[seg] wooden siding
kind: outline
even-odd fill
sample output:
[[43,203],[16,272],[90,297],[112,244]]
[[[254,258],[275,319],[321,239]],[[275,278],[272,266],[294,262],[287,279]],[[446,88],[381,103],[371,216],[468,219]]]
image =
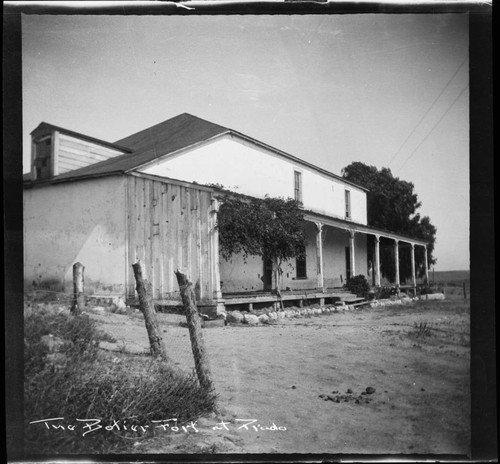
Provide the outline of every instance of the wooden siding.
[[55,155],[57,170],[54,175],[57,175],[96,163],[123,154],[122,151],[113,149],[85,140],[74,137],[61,133],[56,132],[57,136],[57,149]]
[[[219,264],[212,254],[218,251],[212,242],[217,238],[215,228],[216,217],[211,193],[191,187],[137,176],[129,176],[127,183],[128,225],[128,260],[130,264],[140,260],[152,285],[154,298],[158,300],[180,300],[179,289],[174,271],[178,269],[185,269],[193,284],[198,301],[209,304],[216,298],[217,287],[215,266]],[[128,281],[128,298],[134,297],[135,285],[133,274],[129,272]]]

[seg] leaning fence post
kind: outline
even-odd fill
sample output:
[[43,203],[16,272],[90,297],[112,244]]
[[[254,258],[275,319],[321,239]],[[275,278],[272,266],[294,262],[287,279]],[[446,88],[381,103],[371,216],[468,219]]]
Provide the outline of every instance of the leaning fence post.
[[140,262],[138,262],[132,265],[136,282],[136,288],[139,298],[139,307],[144,317],[150,343],[151,354],[155,357],[160,357],[167,359],[166,349],[162,338],[156,313],[152,299],[151,283],[147,280],[143,278],[142,268]]
[[185,312],[189,330],[196,371],[200,385],[208,393],[215,392],[213,384],[207,355],[205,349],[204,341],[201,328],[201,321],[196,304],[194,292],[191,283],[187,277],[187,275],[179,270],[175,271],[180,289],[181,296]]
[[84,283],[84,267],[79,261],[73,265],[73,300],[71,308],[71,312],[74,314],[78,314],[82,312],[85,306]]

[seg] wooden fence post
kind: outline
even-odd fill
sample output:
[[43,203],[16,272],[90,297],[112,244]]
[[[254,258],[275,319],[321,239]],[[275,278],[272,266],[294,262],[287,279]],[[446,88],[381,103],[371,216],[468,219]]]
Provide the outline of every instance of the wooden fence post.
[[156,313],[152,299],[151,283],[147,280],[143,278],[142,269],[140,262],[138,262],[132,265],[136,282],[136,288],[139,298],[139,306],[144,317],[150,343],[151,354],[155,357],[161,357],[167,360],[167,355],[166,350],[161,333]]
[[84,283],[84,267],[79,261],[73,265],[73,300],[71,308],[71,312],[76,315],[81,313],[85,306]]
[[201,328],[201,319],[198,312],[192,284],[187,277],[187,275],[179,270],[175,271],[180,290],[181,296],[185,312],[189,330],[196,371],[200,385],[208,394],[215,391],[213,385],[208,359],[205,349],[204,341]]

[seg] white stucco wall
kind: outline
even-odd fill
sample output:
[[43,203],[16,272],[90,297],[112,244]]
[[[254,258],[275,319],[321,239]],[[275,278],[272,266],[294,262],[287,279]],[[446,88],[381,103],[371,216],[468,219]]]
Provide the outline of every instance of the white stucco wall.
[[43,186],[24,190],[24,276],[26,289],[43,288],[59,291],[72,291],[72,265],[80,261],[85,267],[85,292],[116,294],[125,292],[125,177],[107,177],[105,178]]
[[221,289],[223,293],[230,293],[252,291],[262,291],[264,288],[263,278],[264,268],[262,258],[250,255],[245,261],[241,255],[233,255],[230,260],[226,261],[221,255],[220,260],[220,271]]
[[345,188],[351,190],[351,220],[365,225],[367,220],[366,203],[366,192],[340,180],[317,171],[266,149],[234,136],[228,135],[194,149],[188,150],[166,159],[157,161],[140,170],[145,173],[204,184],[217,183],[237,192],[257,197],[263,197],[267,194],[273,197],[294,197],[294,170],[302,172],[302,191],[304,208],[323,214],[345,219]]

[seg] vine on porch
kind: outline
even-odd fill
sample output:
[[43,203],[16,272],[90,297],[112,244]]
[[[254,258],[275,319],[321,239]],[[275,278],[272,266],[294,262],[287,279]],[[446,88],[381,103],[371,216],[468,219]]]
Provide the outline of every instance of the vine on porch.
[[249,256],[259,256],[272,262],[274,277],[274,289],[283,307],[281,296],[281,289],[283,266],[289,260],[302,257],[305,251],[306,244],[304,231],[305,221],[301,203],[293,199],[275,198],[267,196],[262,199],[240,195],[223,189],[219,186],[211,186],[221,191],[221,205],[218,213],[217,226],[219,233],[219,244],[221,255],[228,261],[233,255],[242,254],[244,260]]

